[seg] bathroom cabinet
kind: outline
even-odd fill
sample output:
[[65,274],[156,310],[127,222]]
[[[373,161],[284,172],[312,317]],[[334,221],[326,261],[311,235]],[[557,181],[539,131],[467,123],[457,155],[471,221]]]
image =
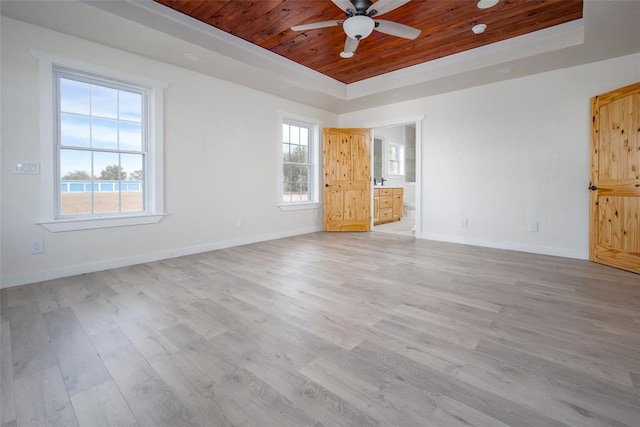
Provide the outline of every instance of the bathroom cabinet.
[[374,187],[374,206],[373,211],[374,225],[400,220],[403,214],[403,188],[399,187]]

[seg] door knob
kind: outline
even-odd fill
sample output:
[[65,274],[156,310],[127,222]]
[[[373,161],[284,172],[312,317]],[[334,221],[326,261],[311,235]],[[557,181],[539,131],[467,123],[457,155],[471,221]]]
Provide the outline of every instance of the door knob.
[[595,191],[599,188],[596,185],[592,185],[587,188],[590,190]]
[[325,183],[325,187],[329,187],[331,186],[327,183],[326,185]]

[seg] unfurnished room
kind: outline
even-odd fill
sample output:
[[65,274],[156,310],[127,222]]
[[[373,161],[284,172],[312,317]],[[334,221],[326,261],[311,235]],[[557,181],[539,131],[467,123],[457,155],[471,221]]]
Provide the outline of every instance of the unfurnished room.
[[640,426],[640,0],[0,0],[0,427],[37,426],[224,426],[265,427]]

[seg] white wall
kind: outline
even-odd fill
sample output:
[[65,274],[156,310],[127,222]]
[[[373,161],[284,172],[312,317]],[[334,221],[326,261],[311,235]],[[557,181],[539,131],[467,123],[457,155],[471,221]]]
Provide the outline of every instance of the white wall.
[[[3,17],[1,18],[2,156],[1,282],[6,286],[178,255],[321,229],[321,217],[316,210],[282,212],[277,207],[277,160],[280,152],[278,110],[321,121],[326,126],[336,126],[338,119],[336,115],[173,66]],[[39,209],[40,176],[11,174],[14,161],[37,161],[52,153],[41,153],[39,147],[38,62],[28,51],[32,48],[168,82],[170,86],[165,92],[165,209],[168,214],[159,224],[72,232],[52,233],[37,225]],[[44,239],[45,253],[30,255],[30,241],[37,238]],[[238,216],[246,217],[246,225],[241,228],[236,225]]]
[[[422,138],[421,237],[426,238],[581,258],[588,257],[588,208],[590,97],[640,80],[640,53],[602,62],[515,79],[474,88],[342,115],[339,126],[354,127],[378,121],[393,121],[424,114]],[[528,232],[528,222],[539,222],[539,233]],[[460,218],[468,218],[468,228],[460,228]]]

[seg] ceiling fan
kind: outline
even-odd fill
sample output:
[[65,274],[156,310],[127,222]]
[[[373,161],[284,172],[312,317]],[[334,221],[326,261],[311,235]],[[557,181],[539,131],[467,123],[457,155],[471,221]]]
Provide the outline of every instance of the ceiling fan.
[[386,20],[374,20],[373,17],[392,11],[412,0],[379,0],[375,3],[370,0],[331,0],[334,4],[346,13],[346,18],[342,20],[333,20],[294,26],[290,28],[295,31],[303,31],[342,25],[347,36],[345,42],[344,51],[340,53],[340,57],[347,58],[353,57],[360,41],[370,35],[373,30],[383,33],[407,39],[415,39],[422,31],[409,26]]

